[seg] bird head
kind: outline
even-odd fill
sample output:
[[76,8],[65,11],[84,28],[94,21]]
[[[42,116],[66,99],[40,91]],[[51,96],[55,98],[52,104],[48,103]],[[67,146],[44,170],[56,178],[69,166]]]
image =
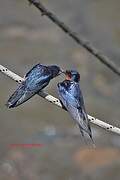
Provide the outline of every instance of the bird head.
[[51,65],[50,67],[49,65],[49,68],[52,73],[53,78],[61,74],[62,72],[63,74],[63,70],[59,68],[61,67],[55,65]]
[[80,80],[80,74],[75,70],[66,70],[65,73],[66,76],[66,80],[71,80],[77,82],[81,81]]

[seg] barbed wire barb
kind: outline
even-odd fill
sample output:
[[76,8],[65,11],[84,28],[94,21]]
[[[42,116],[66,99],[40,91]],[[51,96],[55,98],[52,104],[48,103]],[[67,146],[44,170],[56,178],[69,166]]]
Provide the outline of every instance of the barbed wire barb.
[[[114,126],[100,120],[90,115],[88,115],[88,117],[91,123],[92,123],[100,127],[117,134],[120,135],[120,129],[118,127],[114,127]],[[43,91],[41,91],[37,94],[40,96],[45,99],[49,102],[50,102],[55,105],[65,110],[60,101],[60,100],[49,94]],[[1,65],[0,66],[0,70],[1,72],[9,77],[18,83],[22,83],[20,82],[24,81],[24,78],[23,78],[11,71],[5,67]]]
[[33,4],[38,10],[40,10],[42,16],[46,16],[61,29],[79,45],[86,49],[88,51],[93,55],[101,62],[105,65],[115,73],[120,76],[120,67],[119,67],[112,61],[106,56],[102,54],[103,53],[97,50],[99,49],[97,49],[88,41],[82,37],[80,37],[76,34],[78,33],[73,32],[67,25],[60,20],[59,20],[57,16],[51,12],[38,0],[28,0],[29,4]]

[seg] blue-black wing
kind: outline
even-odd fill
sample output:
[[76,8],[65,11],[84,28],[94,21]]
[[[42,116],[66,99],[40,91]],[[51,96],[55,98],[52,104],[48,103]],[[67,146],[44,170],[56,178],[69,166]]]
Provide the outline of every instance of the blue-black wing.
[[25,81],[22,82],[17,89],[9,99],[7,103],[7,105],[9,108],[18,106],[19,105],[23,103],[29,99],[33,96],[38,92],[48,85],[49,82],[51,78],[51,73],[47,67],[40,64],[38,64],[32,68],[25,76]]
[[37,92],[45,87],[49,82],[52,76],[51,72],[48,67],[45,66],[40,64],[38,64],[32,68],[25,76],[26,87],[28,91],[32,91]]
[[70,81],[63,81],[62,83],[58,83],[58,91],[60,99],[61,100],[63,104],[69,112],[72,117],[77,123],[81,131],[81,134],[84,131],[89,134],[89,135],[92,139],[90,124],[89,126],[89,121],[87,115],[84,104],[84,102],[81,90],[80,91],[80,87],[78,83]]

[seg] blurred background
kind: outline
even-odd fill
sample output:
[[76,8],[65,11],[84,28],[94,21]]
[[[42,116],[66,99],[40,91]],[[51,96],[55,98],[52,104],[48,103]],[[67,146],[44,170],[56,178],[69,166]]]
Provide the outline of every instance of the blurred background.
[[[17,84],[13,81],[4,75],[0,73],[0,180],[62,180],[77,180],[104,179],[115,180],[120,179],[120,140],[119,136],[92,125],[93,135],[97,148],[93,149],[85,144],[80,134],[78,129],[73,122],[68,113],[37,96],[34,97],[22,105],[15,109],[7,109],[5,106],[6,101],[16,88]],[[45,17],[41,17],[40,12],[34,7],[29,5],[27,0],[5,0],[0,2],[0,63],[18,74],[22,76],[35,64],[39,63],[48,64],[56,64],[60,66],[64,69],[77,69],[81,75],[81,87],[84,95],[86,108],[89,114],[113,125],[120,127],[120,81],[118,76],[113,73],[85,50],[81,48],[70,38],[61,31],[58,27]],[[116,0],[65,0],[45,0],[42,1],[47,8],[52,11],[74,31],[77,32],[79,36],[83,36],[90,41],[94,46],[100,50],[120,67],[120,1]],[[14,143],[35,143],[44,144],[44,147],[30,148],[9,147]],[[63,77],[58,77],[50,83],[46,90],[51,94],[57,97],[56,85],[58,81],[62,81]]]

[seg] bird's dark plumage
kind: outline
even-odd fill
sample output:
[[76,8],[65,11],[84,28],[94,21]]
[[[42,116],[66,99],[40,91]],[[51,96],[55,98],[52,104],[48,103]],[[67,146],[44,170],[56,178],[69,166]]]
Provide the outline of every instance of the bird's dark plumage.
[[81,91],[79,83],[80,79],[80,74],[76,71],[70,70],[72,71],[66,71],[66,78],[63,82],[59,83],[58,84],[58,90],[59,96],[61,101],[72,117],[78,125],[82,134],[83,136],[85,131],[90,137],[92,140],[92,134],[88,118],[85,108],[83,96]]
[[25,76],[25,80],[20,84],[18,88],[8,100],[6,105],[10,108],[16,107],[17,106],[23,103],[29,99],[37,93],[44,88],[49,84],[50,80],[59,75],[61,71],[59,67],[54,65],[50,66],[46,66],[41,64],[36,64]]

